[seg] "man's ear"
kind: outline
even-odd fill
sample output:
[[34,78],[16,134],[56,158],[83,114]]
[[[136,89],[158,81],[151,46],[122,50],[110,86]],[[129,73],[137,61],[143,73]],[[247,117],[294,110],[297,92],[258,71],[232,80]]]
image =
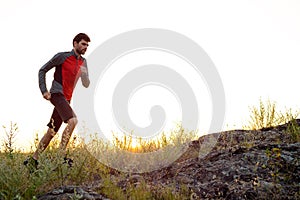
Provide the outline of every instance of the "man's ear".
[[77,41],[74,41],[73,43],[73,47],[77,46],[78,45]]

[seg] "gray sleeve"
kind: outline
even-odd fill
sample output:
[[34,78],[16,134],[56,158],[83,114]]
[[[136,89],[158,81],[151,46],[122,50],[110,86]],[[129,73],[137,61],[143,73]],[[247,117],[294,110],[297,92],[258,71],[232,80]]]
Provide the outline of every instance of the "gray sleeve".
[[43,94],[49,90],[47,90],[46,81],[46,73],[51,69],[54,67],[59,65],[63,63],[64,59],[63,53],[58,53],[44,65],[41,67],[38,74],[39,86],[41,93]]
[[[90,82],[89,77],[88,70],[87,73],[81,73],[81,81],[83,86],[87,88],[88,87],[89,87]],[[87,71],[88,69],[86,59],[85,59],[83,63],[83,66],[86,67]]]

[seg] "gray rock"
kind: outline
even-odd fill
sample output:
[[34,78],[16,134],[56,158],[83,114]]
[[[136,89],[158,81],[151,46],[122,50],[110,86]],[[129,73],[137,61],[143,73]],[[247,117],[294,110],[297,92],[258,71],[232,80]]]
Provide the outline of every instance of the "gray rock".
[[52,191],[38,197],[39,200],[67,200],[71,199],[90,200],[110,200],[99,194],[93,192],[77,186],[64,186],[53,190]]

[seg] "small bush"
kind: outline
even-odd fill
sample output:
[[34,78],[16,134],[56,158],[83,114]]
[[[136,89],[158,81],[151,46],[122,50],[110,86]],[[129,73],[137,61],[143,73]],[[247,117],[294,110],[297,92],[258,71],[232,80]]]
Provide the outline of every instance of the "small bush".
[[276,103],[269,100],[268,100],[265,102],[262,101],[262,99],[259,100],[259,105],[250,107],[250,119],[249,124],[244,127],[247,129],[254,130],[258,130],[264,128],[273,127],[281,123],[282,122],[278,116],[278,113],[276,113]]
[[250,119],[248,123],[248,125],[244,126],[245,129],[256,130],[258,130],[264,128],[268,128],[275,127],[282,124],[287,123],[294,120],[298,117],[299,113],[299,111],[294,112],[292,109],[286,109],[286,111],[282,112],[283,111],[278,111],[277,108],[276,102],[268,100],[264,101],[260,98],[258,106],[254,106],[250,107]]

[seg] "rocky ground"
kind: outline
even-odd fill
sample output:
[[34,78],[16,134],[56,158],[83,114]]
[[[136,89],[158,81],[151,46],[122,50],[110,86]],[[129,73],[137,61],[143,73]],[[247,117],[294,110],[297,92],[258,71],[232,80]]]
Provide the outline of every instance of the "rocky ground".
[[[132,174],[126,178],[116,179],[119,187],[126,189],[129,183],[137,185],[144,181],[149,188],[166,187],[171,186],[179,191],[183,185],[190,191],[190,196],[186,199],[300,199],[300,143],[295,141],[289,133],[288,128],[289,124],[285,124],[277,127],[264,129],[255,131],[237,130],[222,132],[199,138],[199,140],[191,142],[187,151],[173,164],[165,168],[145,174]],[[65,186],[49,192],[38,199],[70,199],[76,189],[79,199],[106,199],[105,197],[94,192],[92,187],[87,188],[71,186]],[[213,139],[217,139],[217,143],[207,155],[201,151],[204,143]],[[300,126],[300,119],[296,121]],[[111,177],[119,175],[115,174]]]

